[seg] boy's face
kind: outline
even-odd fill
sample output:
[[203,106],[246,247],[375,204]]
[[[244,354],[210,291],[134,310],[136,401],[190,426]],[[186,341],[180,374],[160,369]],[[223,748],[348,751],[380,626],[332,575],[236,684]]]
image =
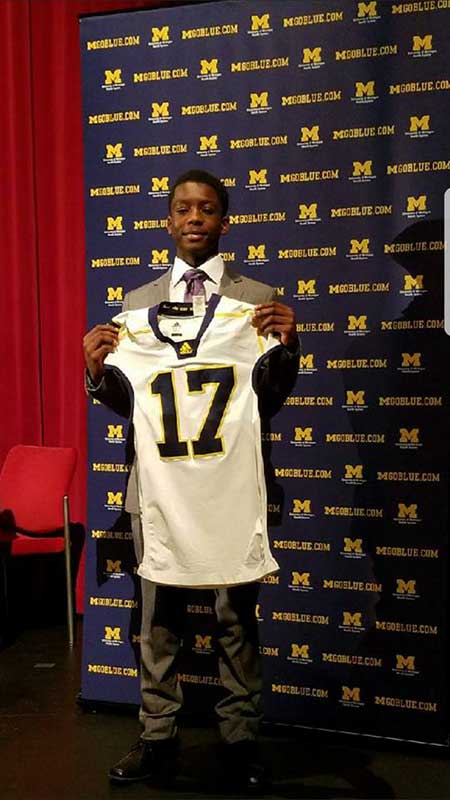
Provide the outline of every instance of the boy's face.
[[167,227],[176,245],[176,255],[192,266],[198,266],[217,253],[220,236],[228,232],[229,228],[229,222],[227,217],[223,217],[219,199],[213,187],[207,184],[190,182],[177,185],[171,204]]

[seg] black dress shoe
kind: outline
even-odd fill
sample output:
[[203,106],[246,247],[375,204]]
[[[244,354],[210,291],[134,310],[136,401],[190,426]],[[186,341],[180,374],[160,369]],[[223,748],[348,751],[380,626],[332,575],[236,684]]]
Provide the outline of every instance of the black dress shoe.
[[244,740],[232,744],[228,744],[224,746],[225,763],[227,771],[227,778],[233,788],[248,795],[261,796],[269,785],[269,778],[267,769],[261,760],[259,749],[255,741],[249,740]]
[[241,790],[242,791],[249,795],[261,796],[268,787],[269,782],[266,768],[264,764],[259,761],[250,761],[242,770],[238,784]]
[[133,745],[128,753],[109,770],[109,777],[112,782],[132,782],[156,779],[161,779],[165,774],[169,765],[174,763],[178,749],[178,740],[170,739],[147,741],[141,739]]

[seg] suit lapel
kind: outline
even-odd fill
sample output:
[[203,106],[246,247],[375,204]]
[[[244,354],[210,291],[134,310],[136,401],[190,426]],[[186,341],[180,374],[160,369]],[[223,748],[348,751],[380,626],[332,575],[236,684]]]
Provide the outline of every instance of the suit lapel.
[[170,285],[171,271],[168,271],[159,279],[155,281],[151,284],[152,288],[152,298],[151,296],[152,305],[156,305],[160,303],[169,299],[170,293]]
[[243,283],[242,276],[241,276],[225,266],[221,281],[218,290],[218,294],[226,296],[233,299],[239,300],[243,299],[244,288]]

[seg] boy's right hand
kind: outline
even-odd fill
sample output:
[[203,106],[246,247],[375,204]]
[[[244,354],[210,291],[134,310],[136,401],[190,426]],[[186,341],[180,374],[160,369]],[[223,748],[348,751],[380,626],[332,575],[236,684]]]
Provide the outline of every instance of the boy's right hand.
[[101,380],[105,372],[104,363],[106,356],[115,350],[118,344],[118,328],[112,324],[98,324],[93,328],[84,336],[83,343],[84,356],[87,369],[94,384],[98,384]]

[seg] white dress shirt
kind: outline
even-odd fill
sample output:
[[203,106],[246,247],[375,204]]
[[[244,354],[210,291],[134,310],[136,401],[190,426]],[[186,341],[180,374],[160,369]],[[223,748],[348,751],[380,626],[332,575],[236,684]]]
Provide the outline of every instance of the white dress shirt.
[[[206,295],[206,300],[209,300],[212,294],[218,292],[224,269],[223,257],[219,254],[212,257],[198,267],[208,275],[204,282],[204,286]],[[183,302],[186,288],[186,282],[183,277],[184,273],[194,268],[185,262],[176,255],[174,262],[171,275],[170,288],[170,302]]]

